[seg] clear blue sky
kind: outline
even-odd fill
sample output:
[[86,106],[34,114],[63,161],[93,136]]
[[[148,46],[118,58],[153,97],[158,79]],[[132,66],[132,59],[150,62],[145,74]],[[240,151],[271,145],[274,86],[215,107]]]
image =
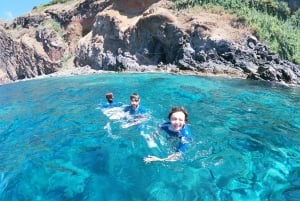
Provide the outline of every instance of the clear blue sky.
[[52,0],[0,0],[0,18],[3,20],[11,20],[19,16],[27,13],[31,11],[34,6],[36,6],[50,2]]

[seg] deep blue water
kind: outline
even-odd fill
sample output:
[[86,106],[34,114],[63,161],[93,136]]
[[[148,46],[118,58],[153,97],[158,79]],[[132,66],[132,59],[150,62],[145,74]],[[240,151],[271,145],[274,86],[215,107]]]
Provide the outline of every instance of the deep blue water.
[[[0,201],[39,200],[43,201],[78,200],[97,201],[101,200],[116,201],[214,201],[247,200],[251,201],[270,200],[286,200],[290,201],[299,200],[300,190],[300,88],[287,88],[260,82],[244,80],[161,74],[104,74],[95,75],[34,80],[0,86]],[[189,118],[193,135],[193,142],[181,161],[145,164],[142,159],[149,154],[155,154],[163,157],[171,152],[167,144],[161,143],[155,148],[149,148],[137,127],[121,128],[119,121],[110,120],[97,108],[98,104],[105,101],[104,94],[111,90],[115,95],[115,100],[128,104],[130,93],[135,92],[140,94],[142,105],[150,110],[152,119],[146,123],[146,133],[154,131],[159,123],[167,120],[168,111],[173,106],[184,106],[189,112]]]

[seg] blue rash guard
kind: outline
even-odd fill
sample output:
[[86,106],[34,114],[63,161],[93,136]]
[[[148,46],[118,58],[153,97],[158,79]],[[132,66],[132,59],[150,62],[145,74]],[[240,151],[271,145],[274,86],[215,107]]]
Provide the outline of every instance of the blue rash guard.
[[124,109],[124,112],[129,112],[129,114],[134,116],[137,117],[141,116],[142,115],[147,113],[147,110],[145,108],[140,105],[135,109],[134,110],[130,104],[128,107],[127,105]]
[[159,127],[163,130],[167,132],[166,133],[170,136],[174,137],[178,137],[180,141],[179,145],[177,149],[178,152],[183,152],[187,150],[188,144],[189,143],[191,142],[191,133],[190,126],[186,124],[183,127],[180,131],[176,131],[172,130],[170,121],[163,124]]
[[138,130],[143,131],[144,131],[145,126],[145,122],[149,119],[149,114],[147,109],[140,105],[135,109],[133,109],[131,105],[129,105],[125,107],[123,111],[127,113],[127,112],[129,113],[129,117],[126,118],[128,123],[134,123],[137,127]]
[[120,102],[116,103],[112,102],[114,103],[105,102],[107,103],[104,103],[100,106],[103,108],[108,108],[119,107],[123,105],[124,104]]

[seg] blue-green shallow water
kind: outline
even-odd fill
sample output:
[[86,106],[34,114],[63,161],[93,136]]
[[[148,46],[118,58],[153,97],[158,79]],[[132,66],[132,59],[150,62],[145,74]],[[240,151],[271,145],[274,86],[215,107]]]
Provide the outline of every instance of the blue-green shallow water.
[[[253,81],[215,78],[204,78],[193,76],[179,76],[163,74],[104,74],[63,78],[50,78],[17,83],[0,86],[0,200],[5,201],[41,200],[54,201],[67,200],[152,201],[182,201],[247,200],[251,201],[260,200],[300,200],[300,89],[279,87]],[[152,118],[147,124],[147,133],[155,130],[157,123],[166,120],[169,109],[177,105],[186,107],[189,112],[194,141],[182,161],[170,163],[157,163],[145,164],[141,158],[150,154],[166,156],[169,149],[162,144],[157,148],[149,148],[145,140],[140,134],[136,127],[122,129],[119,122],[109,120],[100,110],[96,109],[98,104],[104,101],[104,94],[108,91],[114,92],[116,101],[129,102],[129,95],[133,92],[138,92],[142,98],[141,103],[151,111]],[[110,122],[111,131],[104,126]]]

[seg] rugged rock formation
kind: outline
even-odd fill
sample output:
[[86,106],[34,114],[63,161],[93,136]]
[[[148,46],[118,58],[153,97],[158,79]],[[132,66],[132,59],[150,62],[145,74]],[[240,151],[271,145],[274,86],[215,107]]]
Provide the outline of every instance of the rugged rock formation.
[[[41,37],[42,43],[39,43],[31,37],[24,35],[17,41],[8,36],[4,30],[0,28],[0,50],[1,48],[0,57],[0,82],[3,83],[20,79],[29,78],[35,77],[39,75],[52,73],[56,71],[60,64],[59,60],[56,62],[50,59],[51,57],[55,58],[60,59],[60,55],[55,56],[55,52],[52,52],[50,47],[47,50],[47,38],[42,38],[46,35],[42,33],[36,38]],[[50,43],[49,46],[53,46],[55,45]],[[56,31],[52,33],[56,36]],[[46,48],[47,52],[44,51]],[[37,35],[39,32],[37,30]],[[47,29],[45,32],[47,33]],[[43,47],[43,43],[45,46]]]
[[54,5],[44,8],[42,14],[34,11],[28,15],[17,18],[11,23],[2,24],[0,31],[0,79],[2,83],[14,80],[33,77],[44,74],[49,74],[66,67],[89,67],[96,70],[129,71],[147,71],[151,70],[181,72],[187,71],[197,73],[219,74],[293,84],[300,84],[300,67],[290,62],[282,60],[268,49],[266,45],[262,44],[248,31],[243,23],[232,17],[222,14],[210,14],[203,10],[191,12],[179,13],[172,10],[172,1],[162,0],[147,0],[143,1],[137,0],[81,0],[66,4]]

